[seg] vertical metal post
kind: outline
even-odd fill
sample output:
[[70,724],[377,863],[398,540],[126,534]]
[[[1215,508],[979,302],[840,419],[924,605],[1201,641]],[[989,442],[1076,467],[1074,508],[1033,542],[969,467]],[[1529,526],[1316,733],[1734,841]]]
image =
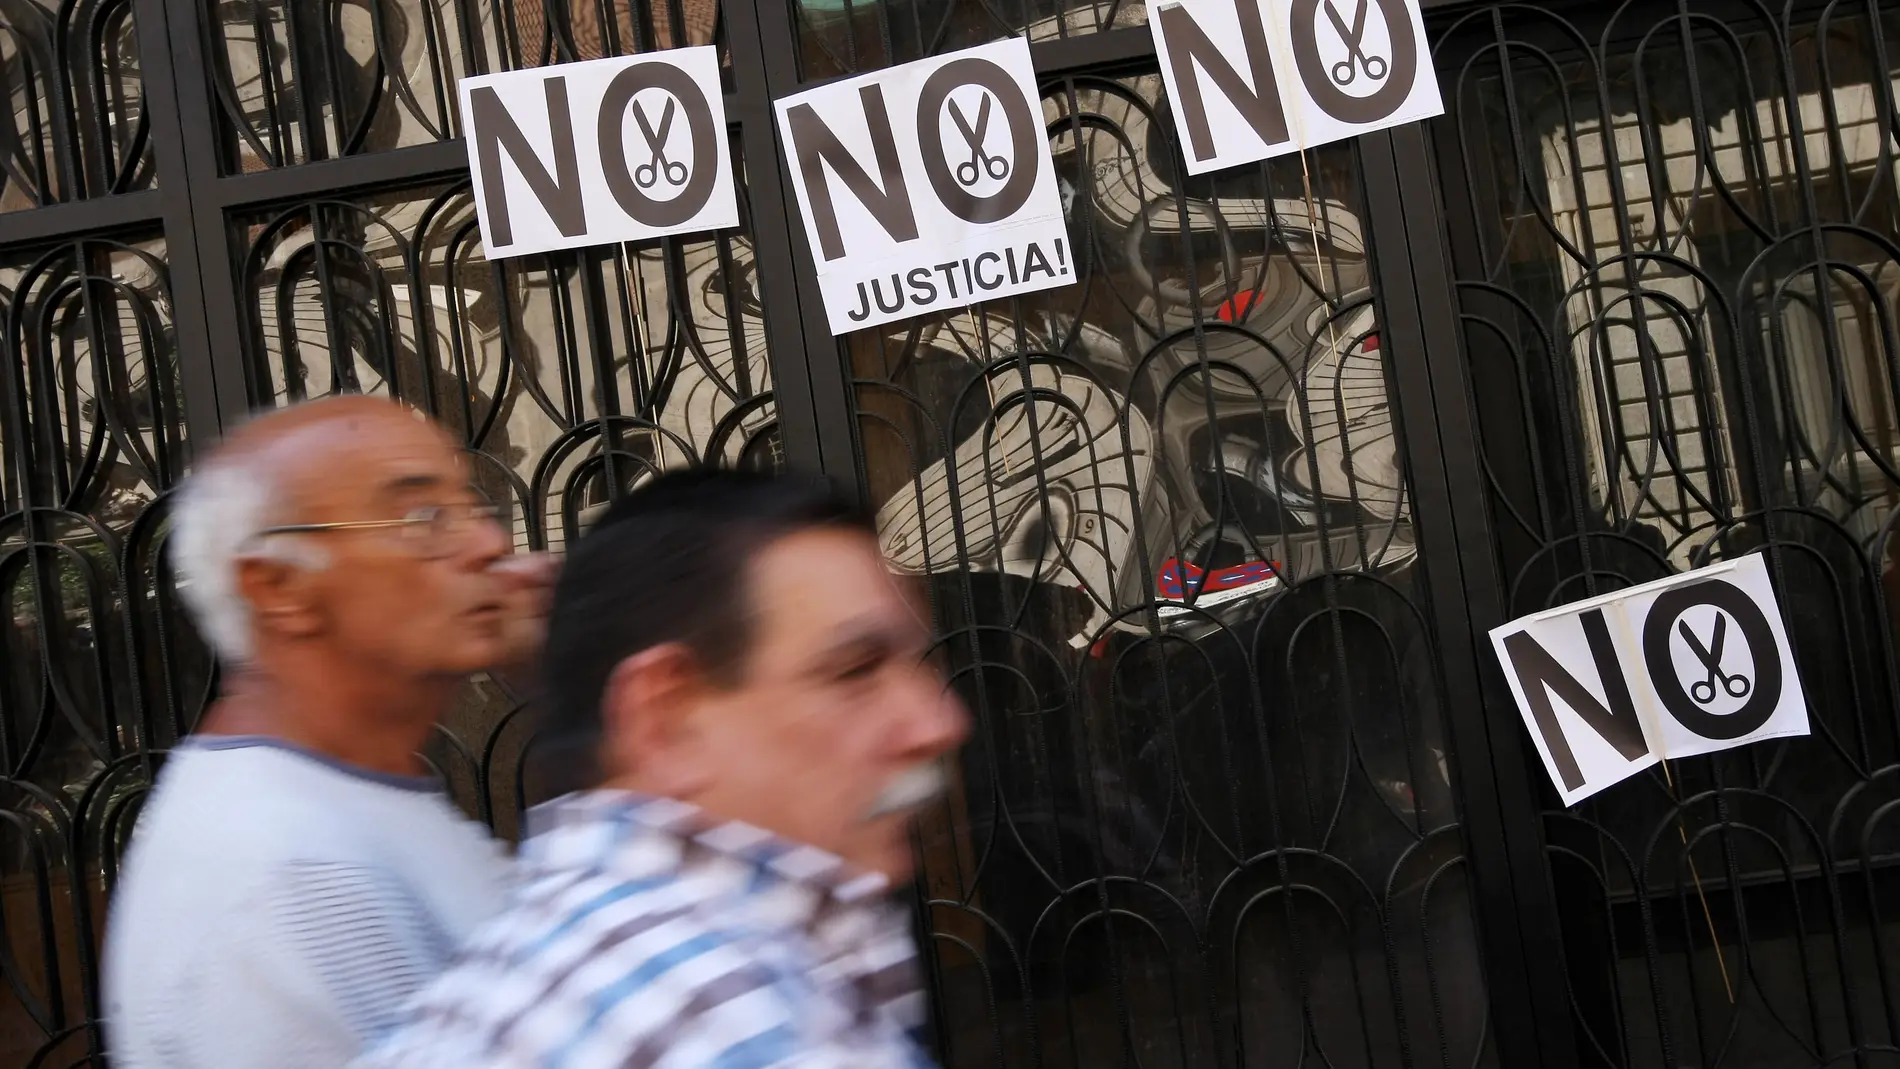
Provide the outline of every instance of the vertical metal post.
[[797,60],[797,29],[788,0],[750,0],[725,7],[733,65],[738,74],[737,98],[763,310],[780,425],[792,468],[828,475],[843,485],[858,486],[851,390],[837,341],[830,333],[776,125],[772,101],[797,90],[800,79]]
[[134,19],[144,87],[145,113],[150,127],[157,188],[160,197],[182,402],[191,451],[195,452],[220,436],[225,414],[220,399],[219,368],[212,352],[191,187],[187,126],[182,109],[176,91],[177,72],[175,68],[167,0],[134,0]]
[[1384,350],[1392,355],[1388,370],[1414,497],[1414,520],[1427,573],[1448,700],[1445,717],[1455,768],[1501,1064],[1573,1069],[1577,1063],[1556,908],[1543,855],[1539,795],[1525,763],[1515,713],[1488,645],[1487,630],[1502,621],[1504,597],[1467,360],[1464,353],[1448,236],[1425,125],[1414,124],[1359,138]]
[[[211,92],[212,69],[203,20],[210,17],[201,0],[137,0],[142,8],[164,8],[170,49],[166,87],[171,92],[174,109],[170,114],[179,127],[177,141],[179,156],[168,179],[164,159],[160,159],[161,182],[182,182],[189,197],[188,210],[178,232],[181,242],[189,227],[196,240],[192,252],[203,311],[203,336],[194,343],[215,370],[212,377],[220,423],[229,430],[250,412],[239,289],[226,220],[217,187],[223,176],[217,121],[220,112]],[[174,245],[174,278],[179,273]],[[173,233],[168,213],[167,235]]]

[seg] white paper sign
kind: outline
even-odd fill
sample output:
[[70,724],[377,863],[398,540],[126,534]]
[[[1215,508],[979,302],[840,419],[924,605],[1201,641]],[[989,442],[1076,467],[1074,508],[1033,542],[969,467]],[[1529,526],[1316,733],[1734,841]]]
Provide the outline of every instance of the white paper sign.
[[1557,608],[1495,628],[1490,635],[1533,741],[1567,806],[1662,760],[1689,757],[1769,739],[1809,734],[1808,714],[1791,647],[1763,557],[1751,555],[1602,597]]
[[1150,24],[1189,173],[1199,174],[1243,164],[1441,114],[1443,107],[1417,0],[1168,0],[1157,7]]
[[841,334],[905,318],[1071,283],[1075,272],[1027,42],[1013,38],[833,83],[777,100],[778,121],[832,332]]
[[639,240],[738,226],[739,222],[716,49],[708,45],[471,77],[460,81],[461,108],[470,155],[473,190],[487,257],[491,259],[569,248]]

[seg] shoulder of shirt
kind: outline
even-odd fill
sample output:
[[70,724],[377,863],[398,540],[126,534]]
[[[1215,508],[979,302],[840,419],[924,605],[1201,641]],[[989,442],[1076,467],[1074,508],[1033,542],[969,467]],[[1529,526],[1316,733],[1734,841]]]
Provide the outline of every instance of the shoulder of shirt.
[[[133,842],[151,851],[205,856],[221,871],[248,865],[275,868],[289,859],[348,861],[361,859],[367,837],[360,812],[338,801],[357,787],[348,777],[313,762],[311,758],[264,747],[224,750],[190,750],[178,755],[161,771]],[[439,815],[446,827],[468,823],[441,795],[390,787],[374,801],[383,820],[435,820]]]
[[597,870],[584,879],[571,872],[531,879],[518,889],[513,907],[475,932],[459,961],[412,1006],[409,1027],[362,1066],[387,1067],[454,1063],[468,1037],[503,1029],[509,1051],[528,1062],[550,1054],[544,1044],[569,1038],[562,1023],[577,1013],[611,1029],[621,1043],[643,1051],[698,1022],[721,1019],[721,1007],[738,1000],[745,1009],[790,1021],[801,1000],[800,971],[762,943],[731,904],[709,907],[696,880],[674,874],[647,881],[622,879]]
[[[664,952],[676,940],[704,937],[725,927],[732,918],[731,888],[708,881],[706,873],[679,869],[677,846],[655,838],[621,843],[611,868],[591,863],[552,866],[531,864],[517,871],[518,880],[508,908],[478,929],[468,949],[487,951],[469,956],[522,963],[546,954],[558,958],[584,947],[589,954],[645,956]],[[576,842],[569,847],[579,854],[592,853],[588,847]],[[562,845],[542,837],[539,848]],[[536,860],[547,862],[546,852]]]

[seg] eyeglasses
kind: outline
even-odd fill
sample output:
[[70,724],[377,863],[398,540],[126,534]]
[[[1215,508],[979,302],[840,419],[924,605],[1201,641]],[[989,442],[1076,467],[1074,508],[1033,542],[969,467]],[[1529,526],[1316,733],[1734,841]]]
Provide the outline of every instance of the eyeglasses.
[[325,523],[283,525],[266,528],[257,533],[258,539],[277,535],[387,529],[398,531],[403,540],[429,559],[448,556],[454,549],[453,539],[468,532],[477,525],[494,520],[500,510],[490,505],[461,504],[419,507],[396,519],[349,521]]

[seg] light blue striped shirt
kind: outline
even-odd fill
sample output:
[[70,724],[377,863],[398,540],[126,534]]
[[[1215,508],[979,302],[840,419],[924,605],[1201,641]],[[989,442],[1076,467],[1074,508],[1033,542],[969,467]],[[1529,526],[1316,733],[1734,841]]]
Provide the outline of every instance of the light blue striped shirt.
[[853,874],[833,855],[783,841],[747,824],[717,822],[686,804],[603,790],[568,796],[533,813],[537,833],[522,847],[519,888],[500,917],[478,930],[449,971],[409,1006],[406,1026],[356,1064],[359,1069],[469,1069],[506,1066],[551,1069],[752,1069],[793,1065],[815,1069],[926,1069],[932,1063],[909,1038],[923,1007],[907,913],[887,902],[884,877]]
[[114,1069],[337,1069],[396,1024],[400,1007],[444,968],[463,939],[504,905],[509,869],[502,847],[454,808],[434,779],[381,775],[264,737],[203,737],[185,741],[168,758],[137,828],[111,907],[104,966],[105,1021]]

